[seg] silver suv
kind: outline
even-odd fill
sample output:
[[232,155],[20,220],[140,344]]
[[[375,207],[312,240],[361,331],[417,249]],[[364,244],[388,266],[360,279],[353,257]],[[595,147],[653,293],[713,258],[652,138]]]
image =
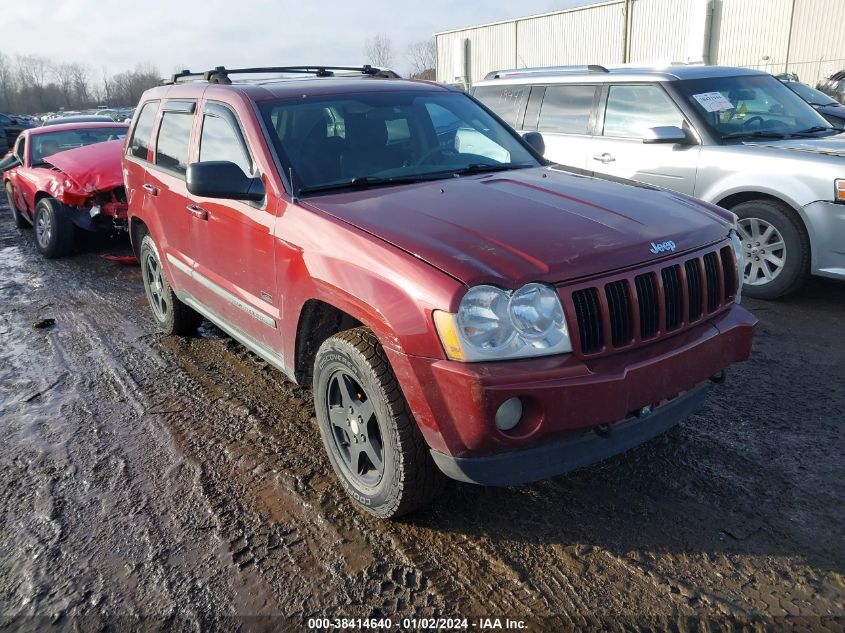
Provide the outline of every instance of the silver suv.
[[473,86],[472,94],[517,130],[542,132],[548,159],[561,164],[603,174],[650,183],[696,197],[732,210],[738,216],[745,256],[745,294],[769,300],[797,289],[810,273],[845,280],[845,133],[831,125],[802,99],[769,74],[741,68],[709,66],[675,66],[655,68],[584,66],[495,71]]

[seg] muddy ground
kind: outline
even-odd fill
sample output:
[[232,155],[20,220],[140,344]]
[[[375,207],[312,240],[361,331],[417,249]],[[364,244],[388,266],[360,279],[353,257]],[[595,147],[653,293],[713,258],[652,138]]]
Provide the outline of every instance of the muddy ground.
[[[160,626],[227,630],[256,627],[304,630],[310,617],[393,616],[395,628],[401,616],[520,617],[534,630],[583,626],[695,628],[697,618],[713,618],[713,627],[727,626],[726,616],[778,627],[842,630],[845,620],[845,284],[815,279],[804,291],[778,303],[747,302],[761,320],[752,360],[731,370],[728,383],[712,392],[706,410],[660,439],[594,467],[530,486],[499,490],[452,483],[435,506],[395,523],[375,521],[353,511],[332,475],[315,427],[311,396],[207,323],[197,338],[168,338],[153,331],[137,267],[104,261],[102,253],[128,253],[127,242],[89,239],[77,256],[49,263],[37,256],[31,230],[16,230],[5,206],[0,211],[0,609],[7,629],[47,624],[94,627],[129,615]],[[42,319],[56,319],[52,327],[33,329]],[[238,619],[255,615],[282,616],[268,620]]]

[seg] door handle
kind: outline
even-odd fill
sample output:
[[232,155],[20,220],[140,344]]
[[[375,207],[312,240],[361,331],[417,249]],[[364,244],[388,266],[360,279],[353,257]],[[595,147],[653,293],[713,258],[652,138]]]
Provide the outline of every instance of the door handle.
[[145,184],[144,183],[143,188],[153,196],[157,196],[159,192],[159,190],[154,186],[150,184]]
[[592,159],[606,164],[616,161],[615,158],[609,153],[606,152],[600,155],[594,155]]
[[198,219],[206,221],[208,220],[208,212],[200,206],[193,204],[189,204],[186,208],[189,213]]

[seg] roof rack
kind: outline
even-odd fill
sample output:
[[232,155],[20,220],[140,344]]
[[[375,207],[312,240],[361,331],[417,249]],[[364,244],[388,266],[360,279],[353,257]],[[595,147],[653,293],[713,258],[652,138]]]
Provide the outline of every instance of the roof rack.
[[230,69],[220,66],[208,71],[200,72],[192,72],[188,70],[183,70],[172,75],[170,79],[161,82],[165,85],[172,85],[184,80],[203,81],[221,84],[232,84],[230,76],[236,74],[262,74],[273,73],[296,74],[310,74],[320,77],[334,77],[336,72],[340,72],[344,75],[355,75],[359,74],[367,76],[387,78],[399,78],[396,73],[387,69],[383,69],[369,65],[358,67],[332,66],[289,66]]
[[551,75],[569,73],[609,73],[610,71],[602,65],[590,64],[588,65],[579,65],[544,67],[532,67],[492,71],[485,76],[485,80],[519,76],[524,75],[538,75],[542,74]]

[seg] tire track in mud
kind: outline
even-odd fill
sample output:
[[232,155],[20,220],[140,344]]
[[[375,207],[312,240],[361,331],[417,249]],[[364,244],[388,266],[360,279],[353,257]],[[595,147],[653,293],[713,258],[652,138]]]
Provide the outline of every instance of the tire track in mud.
[[[104,263],[92,252],[53,262],[39,260],[30,241],[0,219],[0,298],[5,306],[0,321],[0,408],[4,437],[0,458],[0,606],[4,613],[147,615],[199,618],[212,629],[229,629],[232,614],[284,614],[296,619],[312,616],[435,615],[551,616],[558,630],[576,629],[609,617],[630,629],[640,628],[645,618],[661,617],[681,631],[690,615],[845,614],[845,547],[831,535],[845,523],[842,507],[843,468],[836,451],[844,436],[834,417],[845,404],[845,396],[824,386],[824,376],[845,367],[844,355],[825,357],[837,348],[835,300],[809,295],[815,312],[785,305],[786,317],[773,316],[756,345],[759,364],[740,369],[726,388],[712,395],[707,411],[667,436],[616,459],[565,477],[520,488],[490,489],[453,484],[433,507],[396,523],[377,522],[354,511],[330,471],[316,427],[310,394],[207,324],[197,338],[162,337],[153,331],[137,270]],[[801,411],[803,425],[815,424],[816,440],[792,421],[796,409],[771,410],[782,392],[799,401],[802,389],[815,396]],[[764,419],[745,401],[743,388],[762,367],[774,383],[759,386],[768,414]],[[818,341],[783,335],[810,321]],[[30,324],[47,315],[58,319],[52,330],[32,330]],[[804,364],[815,355],[825,360],[817,366]]]

